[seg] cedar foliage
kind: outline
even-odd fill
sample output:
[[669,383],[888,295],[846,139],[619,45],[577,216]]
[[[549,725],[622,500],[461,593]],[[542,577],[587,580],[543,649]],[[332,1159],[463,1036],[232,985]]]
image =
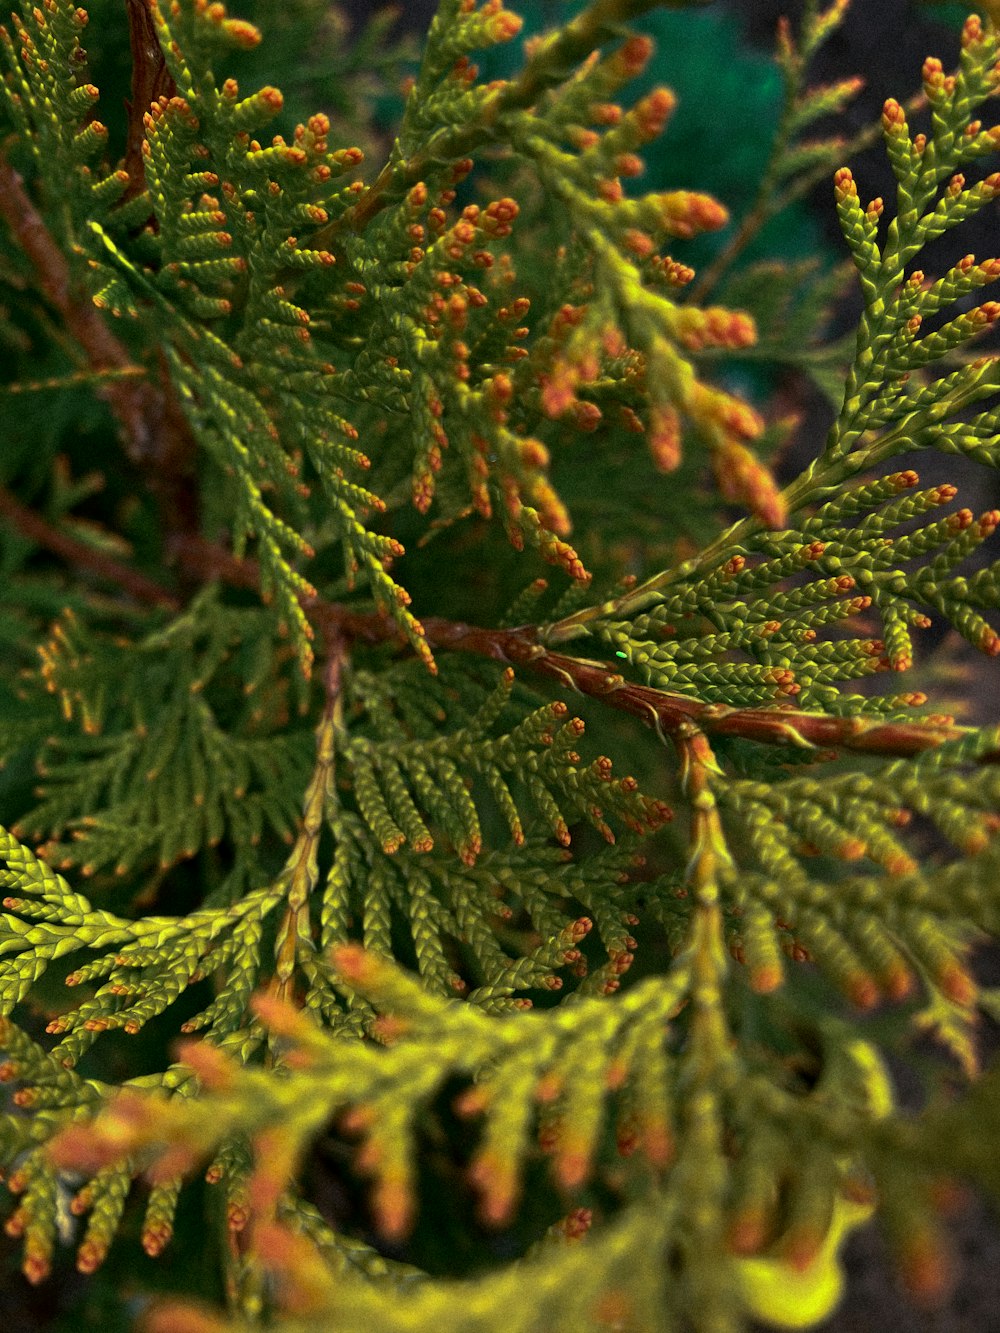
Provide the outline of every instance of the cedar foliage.
[[[514,74],[491,80],[473,62],[518,36],[522,20],[496,0],[441,0],[387,149],[371,110],[374,79],[391,91],[407,53],[386,49],[384,21],[349,49],[333,15],[304,0],[272,15],[298,42],[290,102],[320,95],[327,109],[289,119],[257,27],[204,0],[128,0],[125,16],[94,0],[96,67],[87,66],[88,12],[62,0],[16,7],[3,30],[0,276],[11,448],[4,470],[0,979],[7,1099],[0,1148],[28,1279],[41,1282],[66,1240],[87,1274],[138,1241],[151,1257],[196,1238],[219,1276],[144,1310],[147,1330],[739,1330],[751,1316],[786,1328],[818,1323],[839,1299],[843,1238],[877,1213],[913,1290],[933,1298],[950,1280],[944,1205],[959,1180],[1000,1190],[997,1076],[979,1069],[977,1024],[999,1001],[975,980],[974,948],[1000,931],[998,726],[959,724],[928,691],[949,683],[913,646],[933,619],[995,656],[1000,564],[982,553],[1000,518],[958,507],[953,484],[920,484],[918,450],[1000,463],[1000,360],[976,343],[999,318],[1000,258],[963,256],[935,275],[920,268],[923,249],[1000,196],[997,36],[989,20],[967,19],[957,71],[925,61],[922,94],[852,142],[819,134],[859,85],[811,86],[807,66],[848,5],[812,3],[777,35],[785,104],[758,195],[737,219],[696,189],[641,192],[642,152],[669,128],[672,92],[628,93],[653,53],[640,22],[656,0],[592,0],[528,43]],[[851,265],[741,261],[764,224],[829,177]],[[793,433],[752,368],[805,370],[835,400],[836,420],[802,472],[780,485],[769,465]],[[880,134],[897,181],[895,198],[864,203],[845,161]],[[830,303],[851,279],[864,300],[856,338],[828,337]],[[898,1107],[888,1056],[921,1072],[919,1107]],[[686,260],[693,237],[728,227],[698,275]],[[97,83],[113,84],[128,42],[128,114]]]

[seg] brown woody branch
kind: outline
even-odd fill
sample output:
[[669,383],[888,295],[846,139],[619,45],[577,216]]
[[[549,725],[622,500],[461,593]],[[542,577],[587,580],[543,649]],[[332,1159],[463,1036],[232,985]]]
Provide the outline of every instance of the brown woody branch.
[[[714,704],[629,682],[606,663],[553,652],[540,643],[536,626],[491,629],[429,616],[422,623],[431,648],[468,652],[533,672],[639,719],[665,737],[680,738],[692,728],[713,736],[728,736],[768,744],[840,749],[883,757],[911,757],[969,734],[965,728],[933,721],[887,722],[865,717],[839,717],[800,711],[792,704],[775,707],[736,707]],[[136,571],[59,530],[0,488],[0,514],[26,535],[69,562],[114,582],[139,601],[175,609],[179,603],[168,590]],[[404,643],[394,622],[379,613],[362,613],[318,597],[301,598],[302,607],[329,644],[345,641]],[[239,558],[203,538],[175,537],[173,556],[183,572],[202,583],[210,578],[253,591],[259,588],[259,569],[254,561]],[[979,762],[1000,763],[999,749],[980,755]]]
[[[539,642],[535,626],[492,630],[430,616],[422,622],[431,648],[469,652],[529,670],[632,715],[666,736],[676,737],[693,727],[709,735],[736,737],[761,743],[840,749],[886,757],[910,757],[969,734],[965,728],[930,721],[884,722],[874,718],[842,717],[802,712],[793,706],[745,708],[714,704],[629,682],[604,663],[551,652]],[[301,602],[307,615],[326,636],[375,643],[400,638],[394,622],[376,613],[363,614],[320,598],[306,598]],[[258,571],[253,562],[241,560],[203,541],[185,543],[177,559],[191,573],[211,571],[212,576],[241,587],[258,587]],[[981,762],[1000,762],[1000,749],[979,757]]]
[[[21,175],[5,160],[0,157],[0,212],[34,269],[42,293],[61,318],[63,326],[79,345],[93,369],[139,369],[125,347],[108,328],[90,299],[73,291],[68,261],[28,196]],[[138,462],[150,448],[150,426],[155,389],[146,381],[125,379],[109,382],[101,391],[121,424],[132,454]]]
[[138,601],[177,610],[181,606],[173,594],[151,579],[111,556],[90,546],[55,526],[16,499],[6,488],[0,486],[0,518],[5,519],[21,533],[73,566],[89,570],[102,579],[115,585]]
[[[693,726],[708,735],[737,737],[762,743],[843,749],[886,757],[910,757],[968,734],[965,728],[928,722],[883,722],[877,719],[833,716],[798,711],[794,705],[770,708],[742,708],[714,704],[629,682],[604,663],[553,653],[538,643],[533,625],[511,630],[490,630],[432,618],[423,622],[429,643],[434,647],[478,653],[514,665],[520,665],[636,717],[667,736],[676,736]],[[980,757],[980,762],[1000,762],[1000,749]]]
[[176,85],[166,65],[149,8],[149,0],[126,0],[132,64],[131,79],[131,99],[126,101],[127,135],[124,168],[130,178],[122,199],[122,203],[142,193],[146,189],[144,160],[142,146],[145,135],[144,118],[153,103],[164,97],[170,98],[176,94]]
[[[793,706],[743,708],[714,704],[629,682],[606,663],[552,652],[539,642],[536,626],[491,629],[429,616],[422,623],[431,648],[469,652],[533,672],[639,719],[666,737],[680,738],[693,727],[707,735],[736,737],[760,743],[842,749],[885,757],[911,757],[969,734],[964,728],[932,721],[886,722],[869,718],[831,716],[800,711]],[[177,609],[178,603],[167,589],[110,557],[61,532],[0,488],[0,514],[37,542],[69,562],[116,583],[139,601]],[[403,641],[395,623],[379,613],[362,613],[318,597],[302,598],[302,607],[329,644],[349,640],[373,643]],[[182,571],[197,580],[218,579],[232,586],[255,590],[259,587],[259,566],[199,537],[176,538],[173,555]],[[980,762],[1000,762],[1000,749],[980,755]]]
[[195,447],[187,423],[171,392],[145,378],[124,344],[112,332],[88,295],[75,287],[68,261],[28,195],[20,174],[0,155],[0,213],[32,265],[41,292],[59,316],[63,327],[79,345],[92,370],[126,370],[135,374],[107,381],[98,391],[118,420],[128,458],[143,472],[160,507],[166,532],[195,527],[197,507],[190,472]]

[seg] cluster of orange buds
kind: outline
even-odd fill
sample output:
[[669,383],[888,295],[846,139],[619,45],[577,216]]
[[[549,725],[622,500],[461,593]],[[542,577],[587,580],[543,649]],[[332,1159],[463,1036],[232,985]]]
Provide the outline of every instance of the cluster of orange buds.
[[651,405],[648,416],[647,439],[654,465],[658,471],[666,473],[672,472],[680,465],[682,454],[682,431],[680,415],[672,403],[660,402]]
[[689,414],[710,436],[718,432],[725,438],[748,440],[756,438],[763,432],[764,423],[759,413],[744,400],[695,380],[691,384],[685,405]]
[[417,436],[419,443],[419,454],[414,463],[411,486],[413,503],[420,513],[426,513],[430,506],[435,489],[434,476],[442,467],[442,452],[448,445],[447,435],[441,424],[444,406],[432,386],[428,385],[426,393],[415,401],[416,414],[421,426]]
[[[565,303],[553,316],[545,338],[540,340],[536,351],[537,359],[545,368],[539,372],[538,379],[541,390],[541,407],[548,417],[557,418],[579,407],[576,392],[579,386],[594,382],[600,374],[599,344],[588,316],[588,306]],[[595,426],[600,418],[599,411],[589,428]]]
[[488,459],[489,451],[489,442],[476,432],[471,432],[470,439],[472,449],[467,462],[467,477],[472,507],[483,519],[490,519],[493,511],[488,486],[490,472]]
[[280,113],[284,105],[284,98],[280,89],[270,85],[264,86],[243,100],[239,100],[239,86],[237,80],[231,77],[225,80],[220,88],[221,108],[227,124],[237,133],[255,130]]
[[888,138],[901,138],[908,135],[908,128],[905,112],[900,103],[895,98],[887,98],[883,105],[882,116],[881,120],[883,132]]
[[834,175],[834,194],[837,204],[858,198],[858,189],[850,168],[843,167],[838,169]]
[[[582,161],[619,176],[632,178],[642,174],[645,165],[635,150],[662,133],[676,104],[676,96],[666,87],[657,87],[627,112],[614,103],[594,103],[587,109],[590,119],[607,127],[603,135],[593,130],[574,125],[567,130],[569,139],[582,155]],[[616,181],[608,184],[612,195],[617,196]],[[604,196],[602,181],[597,187]]]
[[[424,222],[414,220],[406,226],[406,237],[414,243],[405,270],[411,278],[426,258],[430,266],[426,280],[434,286],[423,312],[426,321],[434,326],[446,318],[450,327],[460,330],[464,327],[469,310],[487,305],[487,297],[477,288],[465,282],[461,276],[440,265],[442,260],[450,264],[468,263],[485,270],[493,269],[495,258],[482,242],[509,236],[519,209],[514,199],[505,198],[491,202],[485,209],[473,204],[464,208],[460,217],[448,228],[445,210],[438,205],[430,209]],[[417,216],[429,198],[426,186],[421,181],[409,191],[407,202],[410,212]],[[446,204],[454,198],[454,190],[448,189],[439,196]],[[430,231],[432,237],[430,248],[424,249]]]
[[[334,1298],[334,1280],[330,1267],[315,1244],[303,1234],[274,1220],[255,1224],[252,1236],[253,1257],[267,1275],[277,1304],[282,1311],[297,1318],[315,1318],[327,1312]],[[162,1325],[154,1325],[151,1333],[223,1333],[222,1326],[200,1311],[196,1312],[206,1323],[187,1323],[185,1307],[164,1306],[168,1317]]]
[[[262,39],[261,31],[253,24],[244,20],[228,18],[226,6],[217,0],[195,0],[194,13],[196,18],[213,26],[228,43],[242,50],[251,50],[258,46]],[[172,18],[178,18],[181,13],[180,5],[174,0],[168,8]],[[151,4],[151,9],[158,10],[160,5]]]
[[[54,1238],[49,1227],[32,1226],[32,1213],[29,1205],[24,1202],[7,1219],[4,1225],[4,1234],[13,1239],[24,1238],[22,1272],[29,1283],[36,1286],[50,1275]],[[14,1176],[7,1185],[14,1193]]]
[[479,225],[486,234],[495,238],[502,238],[511,234],[512,224],[519,212],[519,206],[515,200],[509,197],[504,197],[493,201],[484,209],[478,219]]
[[729,216],[727,209],[711,195],[690,190],[677,190],[647,196],[641,203],[645,210],[654,209],[662,231],[685,240],[707,231],[718,230],[727,223]]
[[955,85],[955,78],[944,73],[942,62],[936,57],[928,56],[923,63],[922,72],[922,80],[925,94],[932,106],[946,101],[954,91]]
[[331,128],[329,118],[323,113],[318,113],[311,116],[306,124],[298,123],[295,128],[293,138],[294,144],[310,154],[317,155],[325,154],[328,150],[328,143],[327,138]]
[[103,720],[100,710],[95,705],[103,696],[103,692],[95,690],[96,698],[92,698],[81,686],[73,683],[72,676],[85,668],[90,659],[84,648],[75,640],[78,623],[72,609],[66,608],[61,619],[53,625],[50,639],[37,649],[41,662],[41,672],[48,693],[59,694],[63,718],[68,721],[78,714],[85,735],[95,735],[100,732]]
[[505,9],[501,0],[485,0],[481,8],[476,11],[476,0],[460,0],[459,15],[466,20],[461,26],[461,41],[470,47],[485,46],[512,40],[523,28],[523,19],[513,11]]
[[545,474],[541,469],[547,465],[547,452],[539,442],[532,439],[521,442],[528,446],[532,454],[536,456],[538,451],[543,451],[546,455],[545,463],[537,462],[532,459],[534,466],[539,469],[531,479],[524,492],[526,496],[538,511],[540,521],[547,530],[560,537],[567,537],[573,529],[568,510]]
[[[961,37],[961,43],[963,50],[967,50],[983,41],[985,35],[981,19],[978,14],[972,13],[964,21]],[[993,7],[995,0],[987,0],[987,7]]]
[[341,1123],[346,1130],[363,1131],[366,1137],[356,1156],[356,1166],[358,1171],[373,1178],[371,1203],[378,1230],[387,1240],[403,1240],[412,1228],[416,1209],[415,1185],[406,1137],[398,1132],[402,1127],[398,1118],[380,1114],[372,1106],[360,1106],[344,1115]]
[[562,569],[575,581],[588,582],[591,577],[575,549],[547,524],[557,523],[562,530],[568,530],[568,514],[543,477],[532,478],[531,490],[538,492],[549,507],[544,513],[523,501],[525,497],[530,498],[528,489],[509,473],[501,475],[499,482],[504,502],[505,525],[509,541],[516,550],[523,550],[527,538],[536,547],[545,561]]
[[690,351],[698,351],[711,347],[717,347],[738,350],[756,343],[756,327],[751,316],[743,312],[720,307],[699,308],[691,305],[672,307],[668,319],[670,331],[677,340]]
[[673,259],[669,256],[653,256],[647,267],[647,273],[652,276],[657,283],[670,287],[683,287],[692,281],[695,275],[695,270],[689,266]]
[[[150,105],[150,109],[143,115],[143,125],[147,135],[162,132],[168,125],[172,128],[179,127],[193,133],[199,129],[199,121],[186,99],[178,95],[169,98],[162,96]],[[148,142],[143,143],[143,153],[148,157],[150,150]]]
[[165,1141],[174,1122],[184,1121],[182,1116],[172,1115],[169,1103],[151,1096],[131,1091],[120,1093],[93,1122],[68,1124],[49,1142],[48,1155],[58,1167],[69,1170],[78,1170],[91,1175],[129,1155]]
[[608,63],[609,74],[622,84],[640,75],[646,67],[654,51],[654,43],[647,35],[633,35],[615,52]]
[[786,508],[784,500],[773,476],[763,463],[740,441],[729,435],[712,453],[712,467],[725,500],[745,506],[770,529],[783,529],[786,522]]
[[254,1167],[247,1184],[249,1211],[255,1222],[273,1220],[280,1199],[294,1177],[302,1147],[285,1126],[269,1126],[256,1133],[253,1141]]
[[661,86],[656,88],[633,107],[629,113],[629,117],[634,120],[638,131],[644,140],[652,140],[662,133],[676,105],[676,97],[670,89]]
[[[771,472],[748,450],[746,442],[758,438],[765,428],[760,414],[745,401],[698,379],[693,368],[666,337],[655,339],[646,357],[645,376],[651,404],[647,412],[646,436],[656,468],[666,473],[675,470],[681,461],[682,420],[685,416],[708,443],[712,456],[712,465],[725,499],[745,505],[772,529],[785,526],[785,506]],[[754,327],[748,317],[735,312],[713,309],[706,311],[693,310],[692,329],[698,329],[698,316],[707,316],[702,329],[733,338],[735,346],[744,346],[754,338]],[[677,314],[682,317],[688,312],[679,308]]]
[[488,1145],[477,1152],[470,1165],[468,1176],[479,1197],[478,1212],[483,1221],[489,1225],[500,1226],[509,1220],[519,1197],[520,1185],[518,1166],[512,1155],[502,1151],[499,1146],[495,1147]]

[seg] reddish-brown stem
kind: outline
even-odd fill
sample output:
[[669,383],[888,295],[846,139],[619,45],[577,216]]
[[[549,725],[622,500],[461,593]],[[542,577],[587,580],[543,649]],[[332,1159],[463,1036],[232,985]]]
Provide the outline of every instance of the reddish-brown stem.
[[119,421],[128,458],[143,472],[160,507],[166,532],[194,526],[196,507],[190,475],[194,446],[189,428],[172,394],[144,377],[124,344],[113,334],[88,295],[75,287],[67,258],[30,199],[18,172],[0,155],[0,213],[34,268],[39,288],[59,316],[63,326],[80,347],[92,369],[135,370],[136,375],[108,380],[98,391]]
[[[762,743],[849,751],[883,757],[911,757],[968,734],[964,728],[928,721],[884,721],[869,717],[844,717],[798,711],[793,704],[771,707],[735,707],[703,701],[627,681],[607,663],[553,652],[539,643],[537,629],[531,625],[508,629],[490,629],[430,616],[422,622],[429,645],[434,649],[469,652],[533,672],[635,717],[665,736],[678,737],[694,726],[707,735],[735,737]],[[0,488],[0,514],[49,550],[116,583],[140,601],[176,608],[178,602],[164,587],[56,529]],[[396,624],[378,613],[363,613],[319,597],[306,597],[301,603],[306,613],[331,644],[343,640],[375,643],[402,640]],[[259,586],[259,567],[199,537],[178,537],[172,555],[183,572],[200,581],[216,578],[232,586],[256,590]],[[999,749],[980,755],[978,762],[1000,763]]]
[[148,0],[126,0],[132,64],[131,81],[131,100],[126,102],[128,122],[124,168],[130,178],[123,197],[123,202],[145,191],[145,175],[142,145],[145,136],[144,119],[152,104],[162,96],[169,98],[176,94],[176,85],[166,65],[150,13]]
[[6,488],[0,487],[0,515],[25,536],[72,565],[92,572],[102,579],[113,584],[138,601],[177,610],[180,604],[173,594],[156,582],[104,552],[98,550],[54,526],[41,516],[18,501]]
[[[5,160],[0,157],[0,212],[20,246],[32,264],[42,293],[60,316],[65,328],[80,346],[93,369],[134,367],[134,363],[126,348],[111,332],[90,299],[74,292],[68,261],[27,194],[21,175]],[[101,391],[123,428],[131,452],[143,456],[152,446],[150,424],[152,400],[156,392],[144,379],[111,380]]]
[[[535,626],[492,630],[431,616],[422,621],[431,648],[469,652],[529,670],[638,718],[668,737],[686,731],[692,724],[707,735],[736,737],[762,743],[845,750],[885,757],[910,757],[968,734],[963,728],[926,721],[884,721],[869,717],[843,717],[801,712],[791,704],[775,707],[736,707],[714,704],[627,681],[607,663],[552,652],[539,643]],[[393,621],[378,614],[358,612],[320,598],[304,598],[301,605],[315,625],[325,633],[371,643],[388,641],[400,637]],[[192,573],[209,569],[214,576],[240,587],[258,587],[258,571],[253,562],[240,560],[210,544],[198,540],[179,549],[178,561]],[[1000,762],[1000,749],[979,756],[979,762]]]
[[231,586],[256,591],[260,588],[260,569],[253,560],[239,558],[226,549],[199,536],[185,534],[175,542],[171,555],[177,566],[191,576],[204,582],[216,578]]
[[[636,717],[671,737],[692,724],[707,735],[737,737],[762,743],[843,749],[886,757],[911,757],[948,741],[961,739],[967,732],[959,727],[923,722],[886,722],[866,717],[840,717],[798,711],[793,705],[777,707],[735,707],[713,704],[626,681],[607,664],[551,652],[538,643],[534,626],[508,630],[490,630],[431,618],[423,622],[430,646],[477,653],[515,665],[520,665]],[[979,762],[1000,762],[1000,749],[979,757]]]

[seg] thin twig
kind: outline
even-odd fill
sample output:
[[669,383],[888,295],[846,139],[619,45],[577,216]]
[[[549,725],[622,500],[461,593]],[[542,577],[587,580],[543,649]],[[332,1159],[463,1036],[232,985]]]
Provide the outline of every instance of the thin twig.
[[5,519],[21,533],[73,566],[89,570],[104,580],[113,584],[138,601],[175,610],[181,609],[178,600],[165,588],[124,563],[55,527],[40,515],[22,504],[6,488],[0,487],[0,518]]
[[[60,316],[64,326],[84,352],[92,369],[140,370],[125,347],[109,329],[90,299],[74,292],[68,261],[26,192],[22,177],[4,158],[0,157],[0,213],[33,266],[42,293]],[[138,461],[151,450],[151,422],[162,413],[156,390],[142,378],[109,381],[100,391],[122,426],[129,452]]]
[[[723,277],[770,220],[801,199],[826,180],[832,180],[832,170],[826,163],[796,175],[785,186],[779,186],[777,168],[779,164],[777,154],[768,164],[756,197],[735,231],[709,265],[699,271],[694,281],[684,292],[685,303],[702,306],[707,304]],[[840,162],[847,163],[878,141],[883,133],[880,117],[842,144]],[[923,110],[927,104],[926,94],[918,92],[907,101],[904,108],[910,114]]]

